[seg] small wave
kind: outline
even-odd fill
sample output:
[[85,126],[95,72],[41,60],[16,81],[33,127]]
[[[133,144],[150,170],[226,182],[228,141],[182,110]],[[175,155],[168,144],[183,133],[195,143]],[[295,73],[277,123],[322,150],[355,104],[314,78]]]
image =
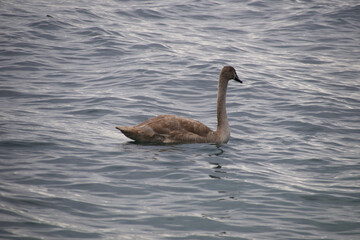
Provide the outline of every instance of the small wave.
[[18,147],[22,148],[26,148],[43,147],[48,147],[57,145],[55,143],[38,141],[28,140],[30,141],[18,140],[3,140],[5,141],[0,141],[0,145],[1,147],[10,148],[18,148]]
[[83,115],[88,117],[95,116],[103,116],[109,114],[114,114],[115,112],[111,110],[103,109],[87,109],[83,110],[79,110],[66,112],[66,114],[73,115]]
[[134,11],[134,15],[135,14],[139,17],[147,19],[160,19],[164,18],[163,14],[162,14],[158,11],[150,9],[138,9]]

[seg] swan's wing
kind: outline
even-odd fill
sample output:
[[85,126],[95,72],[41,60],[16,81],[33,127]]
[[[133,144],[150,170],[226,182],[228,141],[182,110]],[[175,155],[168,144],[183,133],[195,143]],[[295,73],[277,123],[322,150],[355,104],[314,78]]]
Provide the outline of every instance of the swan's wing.
[[171,115],[161,115],[150,119],[136,126],[138,128],[145,128],[149,127],[153,130],[155,134],[159,134],[163,135],[174,136],[181,133],[182,135],[187,133],[190,134],[194,134],[198,136],[205,137],[212,131],[209,127],[198,121],[192,119]]
[[123,134],[132,139],[136,141],[142,142],[163,143],[192,143],[211,142],[213,138],[213,131],[205,125],[198,121],[187,118],[170,115],[162,115],[149,119],[142,123],[133,127],[115,127],[124,133]]

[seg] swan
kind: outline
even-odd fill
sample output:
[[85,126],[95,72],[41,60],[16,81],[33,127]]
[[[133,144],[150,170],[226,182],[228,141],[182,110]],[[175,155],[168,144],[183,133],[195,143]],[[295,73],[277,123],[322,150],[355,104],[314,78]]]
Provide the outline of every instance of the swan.
[[213,143],[220,147],[223,143],[227,143],[230,137],[230,129],[227,117],[226,108],[226,93],[229,80],[234,80],[240,83],[242,83],[233,67],[229,66],[224,66],[219,77],[218,87],[217,110],[217,128],[215,132],[204,124],[198,121],[183,117],[172,115],[160,115],[149,119],[135,126],[116,126],[116,129],[120,130],[125,136],[140,143],[161,144],[174,144],[197,143]]

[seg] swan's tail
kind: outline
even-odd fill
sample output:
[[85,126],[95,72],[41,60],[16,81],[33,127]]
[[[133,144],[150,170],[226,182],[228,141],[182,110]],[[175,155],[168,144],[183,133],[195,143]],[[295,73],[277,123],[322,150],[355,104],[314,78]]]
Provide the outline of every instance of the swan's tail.
[[133,128],[134,127],[127,127],[119,126],[114,127],[119,130],[127,137],[131,139],[136,140],[136,133]]
[[151,128],[148,128],[147,131],[144,131],[144,129],[140,129],[135,126],[136,127],[124,127],[116,126],[115,128],[119,130],[127,137],[137,142],[144,143],[164,143],[165,138],[166,137],[160,134],[155,134]]

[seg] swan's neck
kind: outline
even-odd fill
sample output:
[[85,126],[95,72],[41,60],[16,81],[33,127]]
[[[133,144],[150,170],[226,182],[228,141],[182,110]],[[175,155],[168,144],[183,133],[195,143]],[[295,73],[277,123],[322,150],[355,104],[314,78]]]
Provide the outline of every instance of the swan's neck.
[[227,117],[226,106],[226,95],[228,83],[228,80],[224,79],[220,77],[219,82],[218,90],[217,109],[217,117],[218,123],[216,133],[218,137],[221,142],[226,142],[229,140],[230,134],[230,129]]

